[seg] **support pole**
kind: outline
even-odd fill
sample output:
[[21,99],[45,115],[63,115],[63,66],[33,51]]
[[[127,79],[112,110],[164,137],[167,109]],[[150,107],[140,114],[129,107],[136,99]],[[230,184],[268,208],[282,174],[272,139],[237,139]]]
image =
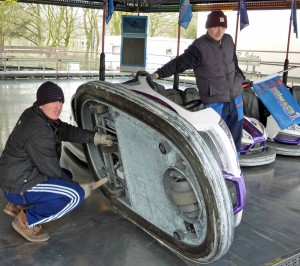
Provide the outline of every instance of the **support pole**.
[[288,39],[287,45],[286,58],[284,64],[284,70],[282,80],[285,85],[287,85],[288,73],[288,71],[284,71],[289,69],[289,58],[288,60],[289,55],[290,39],[291,32],[292,20],[292,15],[291,13],[290,20],[289,28]]
[[239,21],[239,10],[237,13],[236,27],[235,38],[235,49],[237,49],[237,45],[238,31],[239,25],[238,27]]
[[[175,74],[174,75],[173,89],[178,90],[179,88],[179,73]],[[180,25],[178,25],[178,30],[177,45],[177,55],[175,56],[179,56],[180,44],[180,34],[181,28],[180,30]]]
[[104,81],[105,81],[105,52],[104,54],[105,34],[106,27],[105,23],[106,21],[105,17],[106,19],[107,2],[103,2],[103,14],[102,31],[102,47],[100,57],[99,75],[99,80]]

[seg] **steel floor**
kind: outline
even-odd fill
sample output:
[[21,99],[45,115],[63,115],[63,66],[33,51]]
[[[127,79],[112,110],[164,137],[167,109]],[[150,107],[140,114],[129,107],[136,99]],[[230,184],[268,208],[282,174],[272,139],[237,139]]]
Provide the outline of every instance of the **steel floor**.
[[[61,219],[46,224],[42,227],[51,234],[51,239],[45,243],[30,243],[17,234],[11,227],[12,218],[0,211],[0,265],[75,265],[132,266],[197,265],[175,255],[136,226],[116,212],[106,200],[100,190],[96,190],[84,203],[81,207]],[[299,265],[300,239],[300,158],[277,156],[276,162],[269,166],[245,168],[243,170],[245,178],[247,191],[246,204],[241,224],[236,229],[233,243],[228,253],[216,262],[209,264],[222,266],[231,265],[273,265],[285,258],[294,257],[293,264],[281,262],[277,265]],[[8,137],[22,111],[34,102],[36,90],[43,80],[9,80],[0,82],[0,151],[1,153]],[[72,170],[79,182],[93,180],[85,165],[69,154],[64,151],[61,164]],[[76,80],[54,80],[64,89],[66,101],[61,119],[68,121],[70,113],[69,100],[79,85],[87,80],[80,79]],[[4,208],[6,204],[4,197],[0,196],[0,210]]]

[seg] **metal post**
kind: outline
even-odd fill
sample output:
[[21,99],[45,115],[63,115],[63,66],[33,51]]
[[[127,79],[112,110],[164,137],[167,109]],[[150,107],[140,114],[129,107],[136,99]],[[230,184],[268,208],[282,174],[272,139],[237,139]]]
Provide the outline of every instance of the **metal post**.
[[239,11],[238,9],[237,16],[236,25],[235,40],[235,50],[237,47],[237,41],[238,35],[238,31],[239,25],[238,27],[239,17]]
[[105,81],[105,55],[104,51],[105,35],[105,22],[107,6],[107,1],[103,2],[103,13],[102,30],[102,50],[100,56],[99,76],[99,80],[104,81]]
[[[173,89],[178,90],[179,88],[179,73],[175,74],[174,73]],[[175,56],[179,56],[180,40],[180,25],[178,25],[178,31],[177,46],[177,55]]]
[[[288,70],[289,66],[289,58],[288,60],[289,53],[290,39],[291,31],[292,19],[292,15],[291,13],[290,20],[289,28],[288,39],[287,45],[286,58],[284,64],[284,70]],[[284,71],[286,72],[283,72],[283,76],[282,79],[284,84],[287,85],[288,73],[288,71]]]

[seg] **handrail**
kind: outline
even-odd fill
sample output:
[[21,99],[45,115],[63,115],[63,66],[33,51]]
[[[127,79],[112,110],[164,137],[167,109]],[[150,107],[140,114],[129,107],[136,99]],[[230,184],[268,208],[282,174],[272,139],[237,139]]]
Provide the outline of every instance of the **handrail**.
[[62,47],[49,47],[31,46],[0,46],[0,53],[2,53],[4,57],[7,54],[13,53],[38,54],[52,54],[56,55],[67,54],[68,50],[68,48]]
[[[50,58],[31,58],[3,56],[0,55],[0,78],[14,77],[18,78],[22,73],[22,77],[27,77],[42,76],[41,72],[45,72],[45,75],[68,76],[84,75],[97,76],[99,71],[99,60],[92,60],[78,59],[74,56],[71,58],[62,58],[58,57]],[[250,79],[254,79],[283,70],[284,63],[279,61],[263,60],[257,54],[267,52],[272,53],[285,53],[278,51],[266,51],[238,50],[239,60],[239,64],[246,77]],[[154,71],[169,61],[172,57],[168,56],[149,54],[147,56],[147,71]],[[119,55],[108,53],[106,57],[106,71],[118,72],[120,63]],[[295,82],[300,83],[300,69],[289,72],[288,83]],[[290,66],[300,66],[300,52],[291,52],[293,55],[293,61],[290,62]],[[295,57],[298,62],[295,62]]]
[[[99,63],[99,61],[97,60],[71,59],[51,58],[24,58],[20,57],[18,58],[12,57],[14,58],[8,57],[0,57],[0,69],[1,71],[1,66],[6,67],[8,62],[30,62],[32,68],[35,68],[34,63],[35,62],[42,62],[50,64],[54,62],[57,66],[57,63],[74,63],[89,64],[94,63],[96,67]],[[261,65],[265,65],[283,67],[283,62],[275,61],[266,61],[251,59],[239,59],[239,64],[242,65],[254,65],[258,66]],[[290,62],[291,67],[292,66],[299,66],[300,68],[300,63],[294,62]],[[110,60],[105,63],[109,63],[119,63],[119,61],[115,60]],[[156,62],[148,62],[148,64],[156,64],[160,66],[164,65],[163,64],[159,64]],[[18,69],[20,68],[20,64],[18,64]],[[94,70],[99,70],[95,68]],[[57,71],[60,69],[56,69]],[[28,68],[30,68],[29,65]]]

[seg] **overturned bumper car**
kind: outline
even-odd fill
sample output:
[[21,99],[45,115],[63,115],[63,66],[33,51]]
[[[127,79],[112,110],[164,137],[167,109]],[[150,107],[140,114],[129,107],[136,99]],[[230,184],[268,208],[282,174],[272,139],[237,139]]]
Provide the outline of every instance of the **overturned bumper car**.
[[105,195],[119,212],[175,253],[189,260],[199,263],[207,263],[218,259],[227,252],[233,240],[235,227],[240,223],[245,202],[245,184],[231,136],[225,123],[215,111],[209,108],[204,110],[192,112],[167,99],[147,75],[138,73],[134,79],[122,84],[116,84],[100,81],[87,82],[79,87],[75,95],[73,107],[75,111],[76,123],[83,128],[98,131],[116,136],[117,140],[113,146],[97,146],[90,144],[84,145],[85,158],[96,179],[109,177],[109,183],[102,188]]

